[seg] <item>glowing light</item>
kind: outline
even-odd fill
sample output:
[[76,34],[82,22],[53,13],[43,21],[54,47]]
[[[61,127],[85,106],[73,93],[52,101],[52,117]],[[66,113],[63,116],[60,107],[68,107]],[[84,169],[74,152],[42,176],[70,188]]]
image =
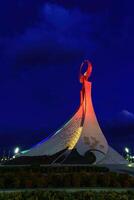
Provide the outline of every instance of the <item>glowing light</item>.
[[18,154],[20,150],[19,147],[17,147],[14,149],[14,153],[17,154]]
[[82,127],[80,127],[74,132],[73,136],[69,142],[68,145],[67,145],[69,150],[72,150],[76,144],[80,136],[82,131]]
[[126,146],[125,148],[125,152],[128,153],[129,153],[129,150]]
[[134,169],[134,163],[130,163],[129,162],[128,167],[133,167]]
[[25,150],[20,152],[22,153],[20,154],[24,154],[28,152],[29,152],[29,150]]

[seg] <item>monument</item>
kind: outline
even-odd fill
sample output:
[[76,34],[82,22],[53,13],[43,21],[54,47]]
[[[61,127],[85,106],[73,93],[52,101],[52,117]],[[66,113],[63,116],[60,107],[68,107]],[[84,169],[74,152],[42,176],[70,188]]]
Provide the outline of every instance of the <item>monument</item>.
[[[80,70],[80,83],[82,84],[82,88],[80,92],[80,104],[79,108],[72,118],[60,129],[56,133],[42,141],[30,149],[26,151],[20,153],[19,157],[39,157],[43,156],[47,158],[51,157],[51,164],[58,163],[67,163],[71,162],[75,163],[75,158],[78,158],[76,163],[105,164],[125,164],[126,161],[121,155],[108,145],[108,143],[100,127],[95,114],[92,102],[91,92],[92,88],[92,83],[88,79],[90,78],[92,71],[92,67],[91,63],[86,59],[81,65]],[[87,68],[84,73],[82,73],[83,67]]]

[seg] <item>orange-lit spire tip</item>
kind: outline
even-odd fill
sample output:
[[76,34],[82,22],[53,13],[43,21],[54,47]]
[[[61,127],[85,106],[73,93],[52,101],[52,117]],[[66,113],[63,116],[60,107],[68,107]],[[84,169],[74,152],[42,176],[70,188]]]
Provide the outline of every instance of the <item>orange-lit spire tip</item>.
[[[91,76],[92,70],[92,66],[91,62],[87,61],[89,60],[84,60],[84,63],[83,61],[80,67],[80,81],[82,84],[84,80],[89,80],[87,79]],[[85,64],[87,65],[87,69],[84,73],[83,75],[82,70],[82,69]]]

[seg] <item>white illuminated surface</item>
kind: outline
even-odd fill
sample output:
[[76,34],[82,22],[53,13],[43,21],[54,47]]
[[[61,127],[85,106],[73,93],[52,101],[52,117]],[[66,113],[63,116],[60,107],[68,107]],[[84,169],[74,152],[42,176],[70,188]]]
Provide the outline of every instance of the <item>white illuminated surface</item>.
[[125,151],[127,153],[129,153],[129,150],[126,146]]
[[18,154],[20,150],[19,147],[16,147],[14,151],[15,154]]

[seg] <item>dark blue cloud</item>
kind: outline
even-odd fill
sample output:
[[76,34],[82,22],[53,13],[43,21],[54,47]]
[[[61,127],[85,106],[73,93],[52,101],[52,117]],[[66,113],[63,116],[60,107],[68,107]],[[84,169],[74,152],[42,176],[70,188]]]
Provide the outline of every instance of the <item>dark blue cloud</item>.
[[20,34],[15,37],[1,37],[2,42],[1,47],[5,46],[4,47],[5,51],[2,53],[5,64],[14,70],[14,67],[19,69],[23,68],[30,68],[38,65],[42,65],[53,64],[57,65],[71,62],[79,57],[83,58],[87,53],[87,46],[93,46],[92,42],[88,41],[87,34],[87,29],[90,30],[91,27],[87,28],[86,24],[90,21],[90,16],[82,14],[78,11],[69,11],[64,8],[63,7],[51,4],[45,4],[40,11],[40,22],[36,25],[27,28],[24,33]]
[[92,14],[97,14],[103,12],[104,12],[109,8],[110,8],[112,4],[115,1],[109,0],[110,1],[102,0],[103,1],[95,0],[82,0],[84,1],[78,0],[66,1],[58,0],[60,1],[53,0],[49,0],[50,3],[51,1],[51,3],[60,5],[68,9],[78,9],[85,13],[86,12],[90,13],[90,14],[94,13]]
[[[17,68],[27,68],[33,66],[51,64],[59,65],[65,63],[70,63],[78,58],[82,59],[85,57],[92,57],[93,59],[102,57],[102,60],[109,58],[118,61],[122,59],[119,57],[125,56],[125,60],[132,59],[133,61],[133,56],[132,51],[128,51],[127,49],[132,48],[133,40],[133,17],[131,11],[129,14],[124,2],[120,8],[120,3],[113,2],[109,4],[103,1],[102,6],[98,5],[98,2],[90,1],[88,4],[86,0],[82,3],[78,0],[77,5],[74,0],[72,4],[68,3],[55,2],[42,4],[42,2],[37,3],[34,1],[29,3],[18,1],[14,6],[19,4],[21,9],[27,10],[31,10],[36,7],[37,12],[31,15],[30,22],[36,21],[36,23],[28,24],[23,20],[25,25],[26,25],[24,31],[15,37],[6,37],[6,33],[0,40],[5,41],[5,47],[3,42],[1,46],[4,50],[6,59],[13,66]],[[93,12],[89,10],[95,8],[96,4],[96,8],[100,9]],[[89,9],[87,13],[82,8]],[[22,13],[25,15],[26,11],[21,13],[23,19]],[[20,20],[20,26],[23,27]],[[28,19],[27,15],[25,19]],[[7,24],[13,24],[8,22]],[[118,54],[119,50],[121,54]]]
[[36,24],[39,20],[39,15],[41,7],[44,2],[45,1],[27,0],[29,1],[23,0],[15,0],[11,1],[9,0],[5,0],[0,3],[0,23],[1,27],[0,31],[0,35],[7,36],[11,36],[17,35],[24,32],[27,28]]

